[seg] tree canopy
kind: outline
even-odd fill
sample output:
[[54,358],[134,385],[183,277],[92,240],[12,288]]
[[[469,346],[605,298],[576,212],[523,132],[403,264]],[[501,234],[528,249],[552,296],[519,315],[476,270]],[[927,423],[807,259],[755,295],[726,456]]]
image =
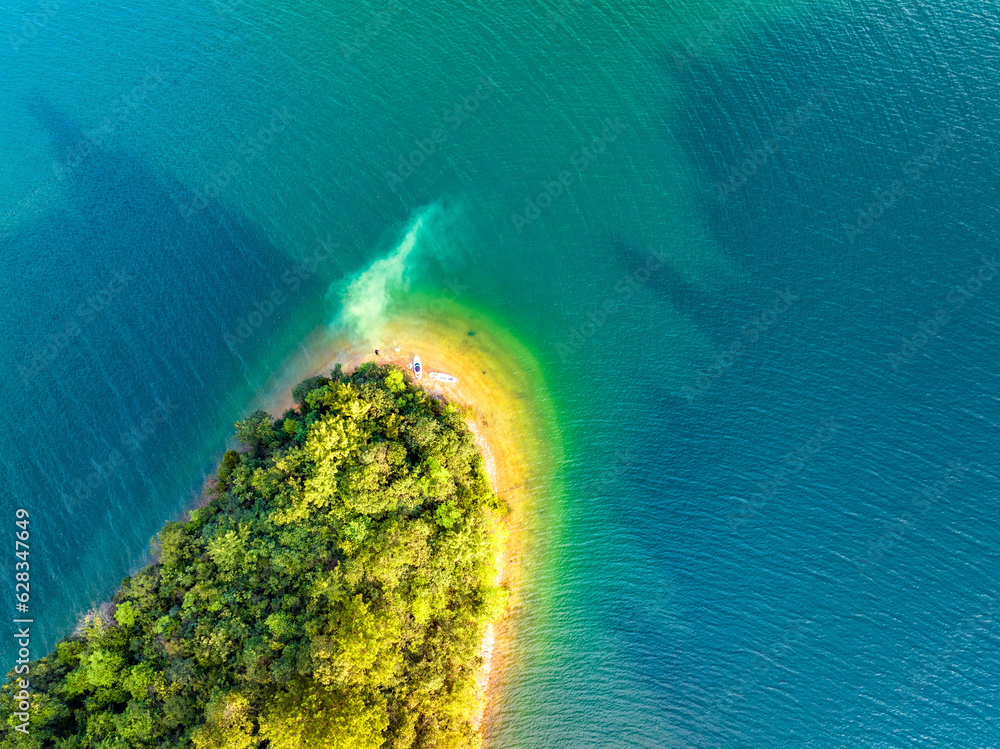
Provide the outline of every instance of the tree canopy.
[[242,448],[224,455],[207,505],[191,513],[189,521],[166,524],[156,539],[157,561],[121,583],[108,616],[91,618],[81,632],[59,642],[54,652],[30,665],[30,734],[13,731],[17,682],[10,677],[0,692],[0,707],[7,718],[0,727],[0,749],[34,747],[125,749],[192,747],[196,749],[387,749],[476,747],[481,740],[469,721],[475,709],[479,649],[487,627],[503,608],[505,592],[495,587],[497,540],[491,529],[503,506],[491,490],[482,458],[457,410],[414,387],[398,368],[367,363],[348,376],[338,366],[329,377],[311,377],[293,390],[297,406],[276,420],[261,410],[235,425]]

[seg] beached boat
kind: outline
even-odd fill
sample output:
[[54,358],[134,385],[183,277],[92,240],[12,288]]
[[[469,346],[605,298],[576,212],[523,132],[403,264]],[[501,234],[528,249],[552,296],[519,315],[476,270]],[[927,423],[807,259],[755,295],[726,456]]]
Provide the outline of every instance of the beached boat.
[[437,372],[429,372],[427,377],[446,383],[457,383],[457,378],[451,375],[443,373]]
[[422,378],[421,362],[420,361],[419,356],[414,356],[413,363],[413,371],[416,379],[418,380]]

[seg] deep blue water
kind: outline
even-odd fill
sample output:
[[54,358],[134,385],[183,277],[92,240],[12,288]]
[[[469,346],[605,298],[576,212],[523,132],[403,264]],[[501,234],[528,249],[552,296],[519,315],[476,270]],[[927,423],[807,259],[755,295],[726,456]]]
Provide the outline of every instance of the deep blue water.
[[[507,318],[545,365],[564,440],[562,530],[548,570],[525,591],[526,612],[488,739],[496,747],[996,747],[999,675],[997,472],[1000,293],[997,259],[998,5],[740,3],[709,9],[678,3],[445,4],[258,7],[193,1],[174,6],[20,6],[1,12],[13,35],[3,44],[0,135],[9,155],[0,176],[1,430],[0,481],[12,540],[14,507],[32,511],[32,602],[39,650],[50,645],[145,558],[149,539],[165,520],[180,516],[255,394],[316,326],[336,317],[338,286],[386,252],[413,216],[430,204],[439,207],[408,268],[414,285],[484,306]],[[384,177],[457,105],[475,107],[400,185]],[[511,220],[565,169],[574,181],[524,227]],[[277,289],[285,299],[234,346],[231,339]],[[616,138],[586,152],[611,118],[624,124]],[[335,248],[313,270],[303,267],[322,241]]]

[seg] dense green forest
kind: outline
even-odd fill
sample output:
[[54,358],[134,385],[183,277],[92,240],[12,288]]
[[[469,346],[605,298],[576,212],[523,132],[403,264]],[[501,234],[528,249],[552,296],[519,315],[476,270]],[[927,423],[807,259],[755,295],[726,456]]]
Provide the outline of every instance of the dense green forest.
[[[308,379],[292,391],[297,406],[276,421],[261,410],[236,425],[240,451],[227,451],[207,492],[212,499],[186,521],[166,524],[154,544],[155,562],[124,581],[108,607],[30,668],[30,733],[15,732],[13,716],[0,725],[0,747],[263,749],[354,749],[479,746],[481,740],[471,725],[481,642],[487,627],[503,610],[506,592],[495,586],[497,538],[492,528],[504,509],[490,487],[483,461],[458,410],[413,387],[401,369],[367,363],[348,376],[338,366],[330,376]],[[11,717],[17,684],[9,680],[0,693],[0,710]]]

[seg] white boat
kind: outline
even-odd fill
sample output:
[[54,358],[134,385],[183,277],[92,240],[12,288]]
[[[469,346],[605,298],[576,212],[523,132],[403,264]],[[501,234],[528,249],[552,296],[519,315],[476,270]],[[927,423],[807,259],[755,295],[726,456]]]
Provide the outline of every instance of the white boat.
[[437,372],[429,372],[428,375],[431,379],[439,380],[438,381],[451,384],[457,382],[457,378],[451,375],[443,373]]
[[422,378],[421,362],[420,361],[419,356],[414,356],[413,363],[413,369],[416,379],[418,380]]

